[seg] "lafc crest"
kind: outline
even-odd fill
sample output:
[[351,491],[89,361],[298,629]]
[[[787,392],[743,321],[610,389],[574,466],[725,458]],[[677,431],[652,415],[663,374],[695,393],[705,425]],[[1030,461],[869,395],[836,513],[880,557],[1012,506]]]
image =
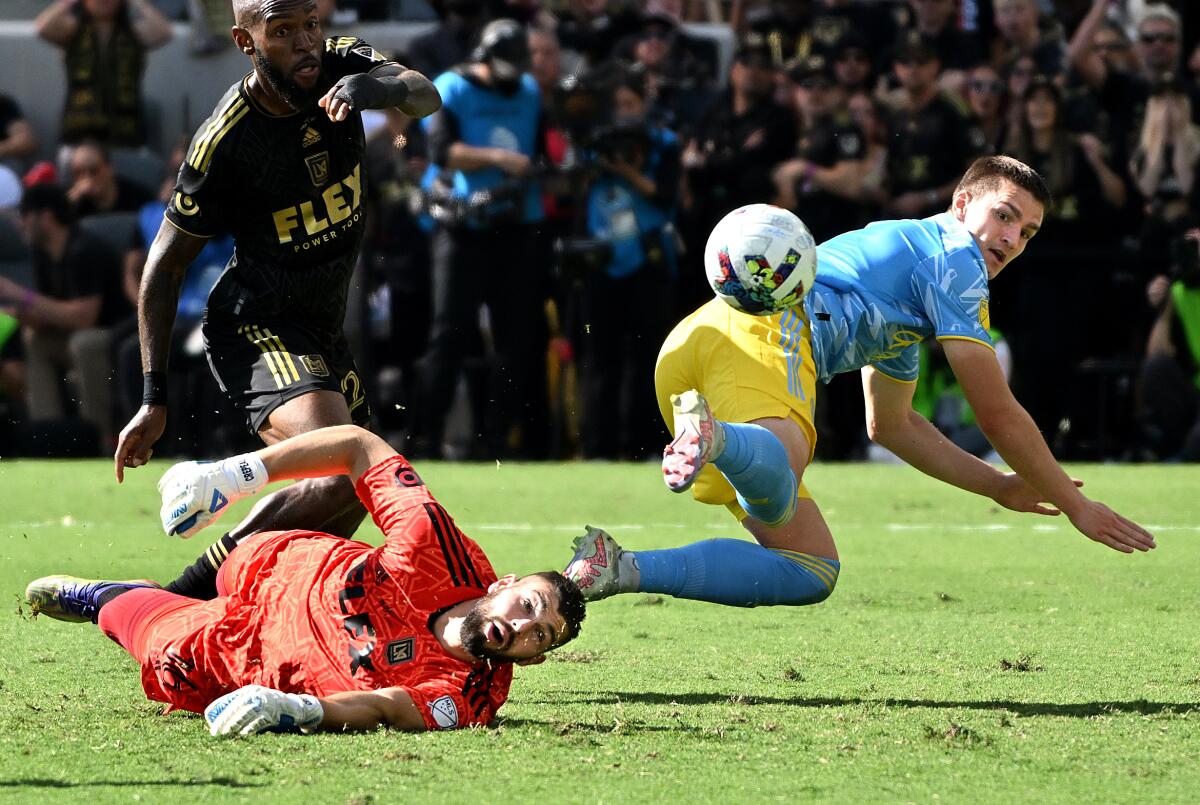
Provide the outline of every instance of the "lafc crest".
[[329,156],[327,151],[323,151],[305,158],[305,163],[308,169],[311,180],[316,187],[322,187],[328,182],[330,169]]

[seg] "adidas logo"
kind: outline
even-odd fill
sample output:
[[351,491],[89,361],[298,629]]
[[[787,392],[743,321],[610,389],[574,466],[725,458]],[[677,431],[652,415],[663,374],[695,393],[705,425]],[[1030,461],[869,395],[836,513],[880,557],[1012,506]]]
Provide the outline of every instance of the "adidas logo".
[[321,136],[319,132],[310,126],[306,126],[302,140],[302,147],[307,148],[321,141]]

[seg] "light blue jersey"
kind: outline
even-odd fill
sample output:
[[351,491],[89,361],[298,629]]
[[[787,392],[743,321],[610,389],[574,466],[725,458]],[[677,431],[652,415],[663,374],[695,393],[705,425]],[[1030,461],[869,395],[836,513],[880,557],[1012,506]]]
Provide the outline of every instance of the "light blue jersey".
[[871,365],[894,379],[912,382],[918,377],[918,344],[927,337],[966,339],[993,346],[988,332],[989,292],[984,258],[969,231],[948,212],[922,220],[883,221],[835,237],[818,246],[817,280],[805,300],[811,326],[813,354],[819,380],[826,381],[835,375]]

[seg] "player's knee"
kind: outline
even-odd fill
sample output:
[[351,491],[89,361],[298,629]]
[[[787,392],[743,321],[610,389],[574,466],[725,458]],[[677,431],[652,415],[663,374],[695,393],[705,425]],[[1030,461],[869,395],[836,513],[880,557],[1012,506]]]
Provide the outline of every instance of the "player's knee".
[[786,563],[787,573],[778,590],[778,600],[773,603],[782,605],[801,606],[816,604],[825,600],[832,594],[840,574],[840,561],[812,555],[788,551],[774,550]]

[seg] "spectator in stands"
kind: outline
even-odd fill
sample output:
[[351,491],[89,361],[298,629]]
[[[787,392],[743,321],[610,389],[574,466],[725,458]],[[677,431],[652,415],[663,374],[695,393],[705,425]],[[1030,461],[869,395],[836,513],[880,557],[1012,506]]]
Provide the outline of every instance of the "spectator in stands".
[[[1131,60],[1137,71],[1126,71],[1129,60],[1113,59],[1095,48],[1098,36],[1103,43],[1104,20],[1109,4],[1104,0],[1094,0],[1092,7],[1072,39],[1069,51],[1071,65],[1082,81],[1095,91],[1102,111],[1111,123],[1107,139],[1113,145],[1115,159],[1127,160],[1137,148],[1150,96],[1177,82],[1181,68],[1181,29],[1179,15],[1165,4],[1146,5],[1137,21],[1136,59]],[[1194,84],[1185,90],[1191,99],[1192,115],[1200,114],[1200,90]]]
[[455,65],[466,62],[477,42],[480,32],[488,18],[484,0],[442,0],[433,4],[441,19],[439,24],[431,30],[414,38],[408,47],[409,66],[432,80]]
[[1200,229],[1191,229],[1176,244],[1172,274],[1159,315],[1150,333],[1138,385],[1138,419],[1152,457],[1179,461],[1200,462]]
[[850,31],[840,39],[832,51],[833,73],[837,85],[847,96],[860,91],[872,91],[875,83],[875,72],[866,39],[854,31]]
[[888,174],[892,196],[884,212],[892,217],[921,218],[945,211],[958,180],[966,166],[986,149],[984,133],[975,123],[963,102],[941,91],[938,82],[940,66],[936,50],[927,38],[915,31],[909,31],[902,36],[894,52],[894,71],[902,89],[891,114]]
[[993,64],[1002,65],[1021,55],[1031,56],[1039,74],[1054,76],[1066,70],[1066,44],[1061,27],[1055,19],[1048,17],[1039,17],[1037,0],[995,0],[994,8],[997,33],[991,44]]
[[659,109],[672,108],[682,119],[670,122],[691,123],[692,117],[686,114],[694,91],[715,85],[719,61],[717,47],[712,40],[689,35],[680,25],[680,3],[676,0],[647,0],[640,31],[619,42],[613,55],[623,62],[641,65],[646,70],[648,91]]
[[39,184],[27,189],[20,205],[22,226],[34,257],[34,288],[25,288],[0,276],[0,304],[12,308],[22,325],[27,365],[27,409],[33,420],[60,420],[66,416],[62,387],[64,377],[70,370],[77,378],[81,417],[95,427],[101,440],[94,448],[110,453],[114,434],[109,326],[129,313],[129,306],[121,294],[118,257],[101,241],[75,225],[74,213],[64,191],[54,184]]
[[805,222],[818,243],[845,231],[859,218],[858,201],[866,144],[862,133],[846,111],[840,89],[835,84],[825,56],[813,55],[792,66],[787,73],[787,84],[791,87],[798,137],[793,155],[775,167],[773,174],[776,190],[775,203],[793,211]]
[[76,216],[81,217],[101,213],[137,211],[151,199],[150,195],[139,185],[117,176],[108,149],[96,140],[86,140],[71,150],[69,161],[71,184],[67,191],[68,198],[75,207]]
[[864,151],[859,178],[859,201],[862,209],[859,222],[847,225],[846,229],[864,226],[869,222],[879,218],[879,209],[886,199],[889,130],[888,125],[889,109],[870,92],[860,91],[850,96],[846,103],[847,110],[864,137]]
[[531,72],[539,87],[545,107],[550,103],[561,76],[561,51],[558,39],[553,31],[534,27],[528,30],[528,40],[531,62]]
[[807,0],[770,0],[746,11],[744,18],[744,25],[740,32],[743,37],[748,34],[756,35],[769,44],[773,66],[779,67],[811,54],[814,49],[812,3]]
[[929,39],[937,55],[943,71],[940,78],[942,87],[961,93],[969,71],[984,60],[984,50],[976,33],[962,30],[958,27],[958,5],[955,0],[908,0],[908,9],[912,13],[905,27],[917,31]]
[[[1012,132],[1004,152],[1027,163],[1043,176],[1052,195],[1036,248],[1028,253],[1035,265],[1003,282],[1006,287],[998,297],[1014,296],[1011,309],[997,301],[994,307],[996,322],[1010,337],[1017,371],[1019,395],[1025,407],[1051,442],[1063,418],[1079,423],[1081,402],[1072,400],[1058,385],[1064,367],[1076,367],[1085,357],[1109,357],[1098,353],[1109,345],[1104,333],[1129,302],[1113,298],[1113,275],[1119,266],[1118,246],[1127,188],[1121,178],[1106,161],[1106,150],[1095,134],[1072,135],[1067,129],[1062,91],[1050,78],[1035,77],[1020,104],[1022,115],[1019,126]],[[1062,305],[1062,300],[1077,295],[1080,287],[1090,287],[1087,305]]]
[[0,94],[0,163],[8,163],[10,169],[20,167],[25,159],[32,156],[37,150],[37,139],[33,129],[16,102],[7,95]]
[[984,152],[992,154],[1001,153],[1008,136],[1006,112],[1006,83],[1002,80],[998,71],[989,64],[983,63],[972,68],[968,74],[965,97],[983,135],[985,143]]
[[771,175],[775,165],[790,157],[796,142],[794,118],[791,111],[773,101],[774,74],[771,50],[763,40],[749,35],[739,47],[730,70],[728,87],[715,98],[700,121],[695,134],[688,141],[682,157],[690,200],[688,246],[689,253],[699,255],[710,231],[719,219],[736,207],[770,198],[775,191]]
[[61,141],[72,146],[90,137],[112,146],[137,147],[145,145],[146,135],[142,94],[142,83],[147,52],[167,43],[172,37],[171,26],[149,0],[56,0],[34,20],[38,36],[63,49],[67,77],[66,103],[62,120]]
[[588,234],[610,245],[611,259],[587,278],[581,314],[588,325],[581,339],[583,418],[581,435],[584,457],[641,460],[658,451],[662,435],[662,424],[652,403],[654,363],[663,338],[669,330],[674,300],[664,294],[676,274],[674,217],[679,184],[680,152],[676,134],[647,120],[646,88],[640,72],[626,75],[612,94],[615,123],[598,143],[600,172],[590,186],[587,199]]
[[[426,185],[448,197],[444,209],[462,212],[442,216],[433,240],[433,321],[424,366],[416,453],[441,454],[447,405],[457,387],[465,352],[480,331],[479,307],[487,305],[495,354],[494,380],[487,413],[495,420],[473,446],[484,456],[540,457],[546,448],[545,333],[544,303],[548,289],[545,261],[540,259],[535,227],[543,218],[542,198],[532,170],[543,144],[537,139],[543,123],[540,93],[532,76],[526,31],[512,19],[490,21],[469,64],[440,76],[435,83],[444,102],[440,110],[423,121],[429,138],[430,163]],[[501,254],[509,271],[495,271],[496,256]],[[488,199],[484,205],[471,206],[472,200]]]
[[608,61],[619,42],[640,30],[642,23],[641,13],[633,2],[611,2],[607,0],[572,0],[568,8],[559,18],[556,32],[562,46],[578,52],[583,58],[583,69],[595,67]]

